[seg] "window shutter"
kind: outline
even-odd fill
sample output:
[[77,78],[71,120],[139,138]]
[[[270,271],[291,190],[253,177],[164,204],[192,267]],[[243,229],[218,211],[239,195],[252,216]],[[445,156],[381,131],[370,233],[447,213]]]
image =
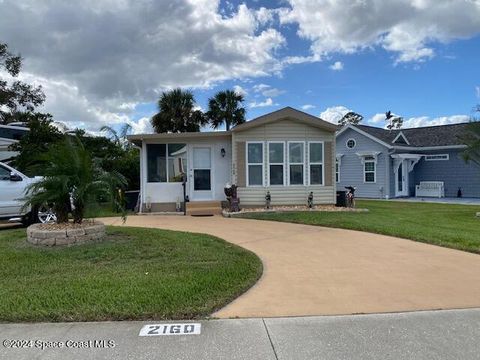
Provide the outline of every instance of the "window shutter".
[[246,185],[246,158],[245,160],[246,152],[246,147],[245,142],[236,142],[236,150],[237,154],[236,159],[236,165],[237,181],[236,185],[239,187],[245,187]]

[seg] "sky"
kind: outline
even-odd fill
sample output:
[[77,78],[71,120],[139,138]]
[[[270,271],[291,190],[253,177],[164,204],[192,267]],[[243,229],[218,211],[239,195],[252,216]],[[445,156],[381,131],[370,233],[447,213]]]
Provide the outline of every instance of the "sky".
[[404,127],[415,127],[468,121],[476,104],[480,103],[480,0],[317,0],[247,1],[243,2],[206,0],[83,0],[79,2],[56,0],[0,0],[0,42],[6,42],[12,52],[22,54],[24,63],[20,79],[42,87],[48,99],[40,110],[53,114],[55,120],[96,133],[104,124],[118,128],[128,122],[136,134],[153,132],[149,120],[157,110],[156,102],[163,91],[178,87],[191,90],[199,107],[205,110],[210,97],[220,90],[231,89],[244,94],[248,120],[288,105],[334,123],[350,110],[364,115],[364,124],[385,127],[384,113],[388,110],[405,118]]

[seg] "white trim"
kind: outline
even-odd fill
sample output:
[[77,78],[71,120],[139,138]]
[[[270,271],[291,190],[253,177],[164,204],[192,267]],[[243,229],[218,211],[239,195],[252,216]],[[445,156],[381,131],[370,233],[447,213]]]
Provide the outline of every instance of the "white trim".
[[404,137],[403,138],[407,145],[411,145],[410,144],[408,140],[405,135],[404,135],[402,131],[400,131],[400,133],[396,136],[392,142],[393,143],[395,143],[400,137]]
[[[287,141],[287,147],[286,151],[287,157],[287,186],[305,186],[306,182],[306,142],[304,141]],[[290,182],[290,165],[302,165],[303,167],[303,179],[302,184],[295,184],[291,185]],[[295,162],[297,163],[291,163],[290,160],[290,154],[289,147],[290,149],[290,144],[297,144],[300,143],[303,145],[303,152],[302,156],[303,158],[303,162],[301,163]]]
[[335,161],[335,181],[336,183],[340,183],[341,181],[340,174],[341,158],[336,158]]
[[[247,187],[264,187],[265,185],[265,143],[262,141],[247,141],[245,145],[245,160],[246,172],[245,170],[246,177],[246,181],[245,183]],[[261,144],[262,146],[262,162],[260,163],[249,163],[248,158],[248,145],[250,144]],[[261,165],[262,167],[262,183],[260,186],[259,184],[251,185],[249,183],[249,165]]]
[[[325,150],[324,141],[308,141],[308,162],[307,160],[308,168],[308,186],[325,186]],[[322,144],[322,162],[316,162],[312,163],[310,160],[311,156],[310,155],[310,144],[316,144],[318,143]],[[311,165],[322,165],[322,183],[320,184],[311,184],[311,171],[310,169]]]
[[[187,144],[187,159],[188,167],[189,179],[191,179],[190,183],[189,192],[189,197],[191,201],[206,201],[213,200],[215,196],[215,183],[214,178],[215,170],[214,151],[215,145],[206,143],[193,143],[191,144]],[[194,163],[194,152],[195,148],[210,148],[210,190],[194,190],[194,171],[195,170]],[[209,191],[210,195],[208,198],[200,197],[196,198],[195,193],[199,194],[201,193],[205,194]],[[198,170],[207,170],[205,168]]]
[[[427,154],[429,155],[424,155],[424,160],[427,161],[448,161],[449,159],[449,154]],[[444,158],[428,158],[430,157],[446,157]]]
[[[336,165],[338,162],[338,181],[336,181],[336,183],[340,183],[341,181],[341,174],[340,176],[341,170],[341,161],[344,154],[338,153],[336,155],[335,161]],[[336,171],[335,172],[335,179],[337,179],[337,171]],[[335,167],[335,171],[336,169]]]
[[412,147],[404,146],[394,146],[394,149],[399,150],[414,150],[419,151],[426,150],[424,151],[434,150],[438,150],[457,149],[463,149],[467,148],[467,145],[448,145],[444,146],[440,146],[420,147],[416,147],[410,146]]
[[[394,173],[395,179],[394,183],[395,189],[394,193],[395,197],[409,196],[408,195],[409,191],[408,176],[409,173],[408,168],[408,159],[397,157],[398,158],[393,158],[397,161],[395,162],[394,163]],[[402,166],[402,190],[403,191],[399,192],[398,187],[399,183],[398,179],[399,173],[399,168],[401,164]]]
[[[349,138],[345,143],[346,148],[350,149],[354,149],[356,146],[356,140],[353,138]],[[355,142],[353,143],[355,144],[351,147],[348,146],[348,143],[351,141]]]
[[372,135],[358,128],[351,124],[349,124],[341,129],[338,133],[337,131],[336,138],[348,129],[351,129],[357,132],[362,135],[363,135],[376,142],[390,149],[391,148],[393,148],[393,146],[386,143]]
[[[280,141],[276,140],[274,141],[267,141],[267,164],[266,162],[267,168],[267,182],[268,186],[277,187],[282,187],[286,186],[286,181],[285,177],[286,173],[285,164],[286,164],[285,141]],[[283,162],[281,163],[270,163],[270,144],[280,144],[282,145],[283,155]],[[283,169],[282,167],[282,184],[273,184],[275,185],[270,184],[270,166],[273,165],[282,165]]]

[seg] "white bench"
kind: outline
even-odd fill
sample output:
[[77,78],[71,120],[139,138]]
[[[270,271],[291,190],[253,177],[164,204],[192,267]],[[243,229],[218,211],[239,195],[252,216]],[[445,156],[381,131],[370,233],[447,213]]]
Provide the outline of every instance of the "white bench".
[[416,197],[436,197],[441,198],[445,196],[444,189],[444,182],[438,181],[421,181],[419,185],[416,185],[416,189],[415,194]]

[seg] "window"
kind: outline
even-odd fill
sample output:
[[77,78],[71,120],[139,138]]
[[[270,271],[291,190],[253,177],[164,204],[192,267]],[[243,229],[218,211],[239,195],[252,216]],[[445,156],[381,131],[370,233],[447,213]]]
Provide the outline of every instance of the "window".
[[335,173],[336,183],[339,183],[340,181],[340,167],[339,169],[340,165],[338,160],[337,158],[335,165]]
[[269,185],[284,185],[284,142],[268,142],[268,155]]
[[353,149],[356,145],[356,141],[353,139],[348,139],[346,145],[349,149]]
[[2,166],[0,166],[0,180],[10,180],[10,170],[7,169]]
[[364,182],[367,183],[375,183],[376,179],[376,164],[375,157],[373,156],[365,156],[364,161]]
[[428,161],[444,161],[449,160],[449,154],[438,154],[436,155],[425,155],[425,160]]
[[288,158],[289,180],[289,185],[304,185],[304,142],[288,142]]
[[147,144],[147,182],[181,182],[182,178],[182,173],[186,172],[187,167],[187,152],[186,144]]
[[247,143],[247,174],[248,186],[263,186],[263,172],[264,174],[263,165],[263,143],[259,142],[253,143]]
[[309,142],[309,161],[310,185],[323,185],[323,142]]

